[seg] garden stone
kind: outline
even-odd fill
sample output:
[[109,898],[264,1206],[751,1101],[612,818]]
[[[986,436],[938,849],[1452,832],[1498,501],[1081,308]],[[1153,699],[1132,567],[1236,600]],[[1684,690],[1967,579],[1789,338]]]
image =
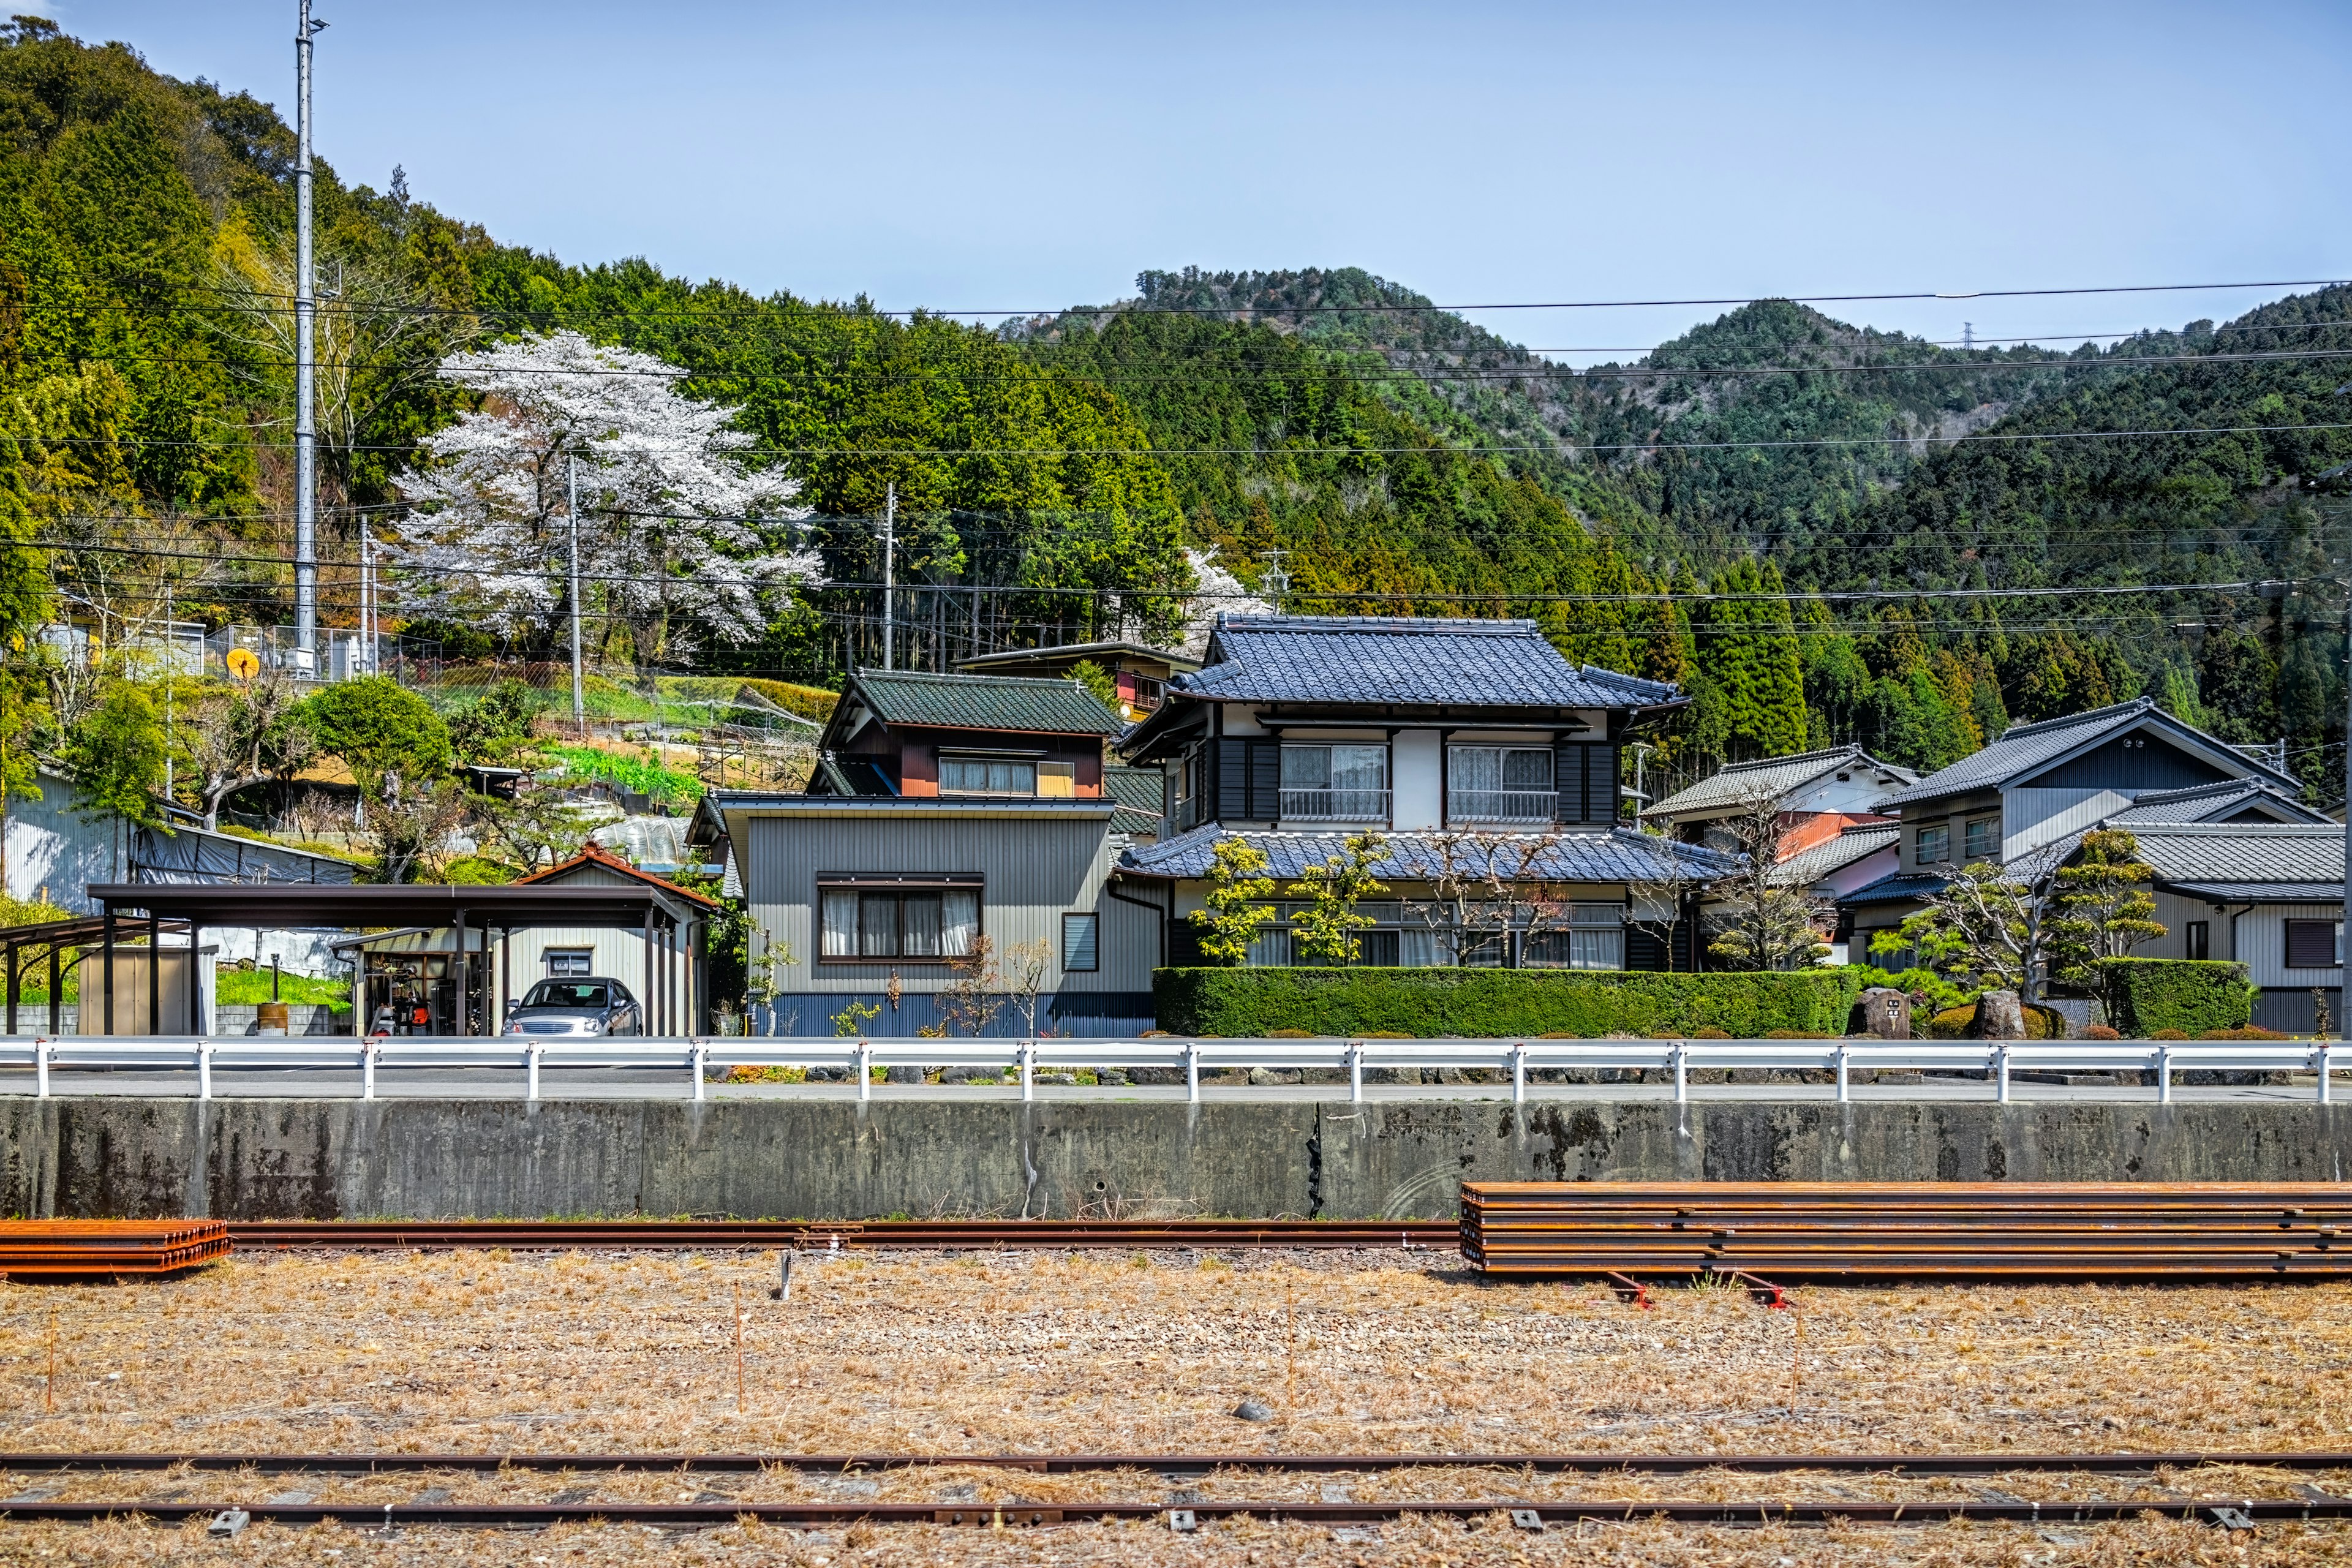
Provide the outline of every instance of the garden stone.
[[1977,1005],[1975,1032],[1979,1037],[1990,1040],[2021,1040],[2028,1037],[2021,996],[2014,991],[1989,991],[1979,997]]
[[1254,1398],[1244,1398],[1231,1414],[1235,1417],[1248,1422],[1264,1422],[1273,1419],[1273,1413],[1269,1407]]

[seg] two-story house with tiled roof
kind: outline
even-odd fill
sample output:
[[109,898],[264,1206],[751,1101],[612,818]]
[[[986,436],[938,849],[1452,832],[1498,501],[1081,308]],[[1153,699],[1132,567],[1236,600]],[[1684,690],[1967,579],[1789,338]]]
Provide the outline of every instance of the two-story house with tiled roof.
[[[1120,742],[1131,763],[1162,771],[1168,836],[1121,856],[1118,881],[1160,905],[1168,963],[1189,963],[1194,951],[1190,912],[1200,908],[1216,844],[1236,837],[1265,854],[1274,878],[1288,879],[1339,853],[1350,834],[1379,832],[1387,848],[1376,872],[1394,895],[1364,907],[1378,923],[1362,938],[1366,963],[1410,965],[1466,962],[1618,969],[1691,966],[1689,896],[1727,865],[1720,853],[1632,830],[1624,818],[1621,749],[1688,701],[1676,688],[1567,662],[1530,621],[1263,616],[1221,618],[1210,637],[1202,669],[1171,680],[1163,705]],[[1432,881],[1490,843],[1553,910],[1522,938],[1460,942],[1433,913]],[[1289,927],[1276,922],[1261,933],[1253,962],[1285,964],[1293,959]]]
[[[728,866],[730,888],[740,888],[756,927],[750,955],[756,988],[774,987],[756,1012],[755,1027],[783,1035],[832,1035],[839,1018],[876,1035],[903,1037],[955,1025],[940,1001],[990,951],[1001,970],[1033,962],[1038,968],[1040,1028],[1065,1035],[1123,1035],[1151,1027],[1150,969],[1158,961],[1160,933],[1155,910],[1111,896],[1108,884],[1118,853],[1161,832],[1160,776],[1109,762],[1105,746],[1122,726],[1097,699],[1074,681],[867,670],[851,676],[820,741],[820,763],[805,792],[710,790],[698,806],[689,835]],[[995,1036],[1024,1031],[1025,1011],[1003,1005],[986,1026]],[[861,1025],[852,1007],[877,1010]]]
[[1878,808],[1899,820],[1898,865],[1890,874],[1841,899],[1859,959],[1876,931],[1898,924],[1961,865],[1978,862],[2044,867],[2063,858],[2082,832],[2109,821],[2130,827],[2150,820],[2145,810],[2179,821],[2226,823],[2326,820],[2299,803],[2299,782],[2268,763],[2199,730],[2144,699],[2011,729],[1984,749],[1886,796]]

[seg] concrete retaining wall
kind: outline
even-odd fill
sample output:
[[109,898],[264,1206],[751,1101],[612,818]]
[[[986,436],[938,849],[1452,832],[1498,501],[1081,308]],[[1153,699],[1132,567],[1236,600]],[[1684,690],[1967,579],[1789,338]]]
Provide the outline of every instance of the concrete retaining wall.
[[1654,1104],[1443,1100],[1366,1104],[900,1101],[424,1101],[139,1100],[112,1098],[0,1100],[0,1210],[14,1215],[294,1217],[327,1218],[674,1215],[833,1218],[947,1215],[1451,1217],[1460,1179],[2342,1181],[2352,1152],[2352,1107],[2225,1102],[2177,1104],[1768,1103]]

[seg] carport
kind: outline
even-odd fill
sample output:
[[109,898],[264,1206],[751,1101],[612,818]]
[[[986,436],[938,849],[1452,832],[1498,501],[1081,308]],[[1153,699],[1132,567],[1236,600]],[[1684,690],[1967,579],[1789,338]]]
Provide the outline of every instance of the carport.
[[[142,933],[157,947],[164,930],[184,931],[193,951],[204,927],[377,931],[420,926],[452,931],[458,1035],[478,1033],[467,1001],[486,986],[487,959],[468,933],[500,934],[498,996],[513,996],[509,935],[516,931],[544,927],[601,927],[642,932],[648,993],[642,1000],[648,1034],[677,1035],[693,1031],[706,987],[697,984],[703,958],[704,918],[694,905],[651,885],[344,885],[279,882],[257,884],[91,884],[88,896],[105,911],[94,922],[99,929],[103,1033],[114,1032],[113,953],[124,935]],[[159,966],[149,964],[148,1032],[163,1032]],[[363,999],[354,994],[354,1026],[364,1033]],[[189,1032],[202,1031],[191,985]],[[491,1034],[497,1032],[493,1005],[486,1000],[481,1010]],[[27,939],[44,927],[22,928]]]

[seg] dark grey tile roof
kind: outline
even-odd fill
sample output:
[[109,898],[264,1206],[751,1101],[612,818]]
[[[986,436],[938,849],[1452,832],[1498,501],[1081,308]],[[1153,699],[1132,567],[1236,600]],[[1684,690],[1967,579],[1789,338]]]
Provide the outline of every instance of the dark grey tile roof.
[[2237,762],[2246,774],[2272,779],[2284,788],[2294,788],[2294,782],[2165,712],[2149,698],[2009,729],[1998,741],[1888,797],[1885,805],[1890,807],[1992,788],[2096,741],[2108,732],[2118,732],[2146,721],[2157,723],[2190,744]]
[[2140,858],[2155,870],[2158,879],[2167,884],[2233,885],[2326,884],[2342,890],[2345,863],[2345,832],[2338,825],[2241,824],[2134,827]]
[[1938,874],[1924,872],[1896,872],[1845,895],[1839,901],[1843,904],[1873,903],[1918,900],[1943,889],[1948,879]]
[[1543,708],[1631,709],[1679,701],[1678,688],[1591,668],[1570,665],[1531,621],[1426,618],[1266,616],[1221,618],[1211,638],[1208,668],[1173,681],[1174,690],[1203,699],[1272,702]]
[[1118,735],[1125,726],[1102,702],[1073,680],[1053,679],[952,675],[860,669],[854,678],[856,688],[886,723],[1066,734]]
[[2128,807],[2105,818],[2106,825],[2135,829],[2144,825],[2183,824],[2212,821],[2257,804],[2285,814],[2291,820],[2317,825],[2329,821],[2325,815],[2260,778],[2229,780],[2168,791],[2142,793]]
[[[1556,881],[1654,883],[1666,880],[1669,868],[1678,866],[1685,883],[1702,883],[1727,874],[1736,865],[1731,858],[1708,849],[1621,829],[1551,836],[1503,836],[1539,844],[1539,852],[1528,867],[1533,877]],[[1345,852],[1346,833],[1229,832],[1211,823],[1159,844],[1132,848],[1121,857],[1120,868],[1135,874],[1174,879],[1196,879],[1207,876],[1217,842],[1237,837],[1268,857],[1270,877],[1290,880]],[[1383,879],[1424,880],[1444,868],[1444,857],[1432,834],[1395,833],[1385,835],[1389,853],[1373,869]]]
[[1708,778],[1679,791],[1647,808],[1643,815],[1664,818],[1736,806],[1754,798],[1775,798],[1843,768],[1869,771],[1892,778],[1887,788],[1899,788],[1917,780],[1916,773],[1869,758],[1858,744],[1746,763],[1727,763]]
[[1777,865],[1773,872],[1773,880],[1792,887],[1807,887],[1847,867],[1897,844],[1901,830],[1898,825],[1868,825],[1851,826],[1833,838],[1801,850]]

